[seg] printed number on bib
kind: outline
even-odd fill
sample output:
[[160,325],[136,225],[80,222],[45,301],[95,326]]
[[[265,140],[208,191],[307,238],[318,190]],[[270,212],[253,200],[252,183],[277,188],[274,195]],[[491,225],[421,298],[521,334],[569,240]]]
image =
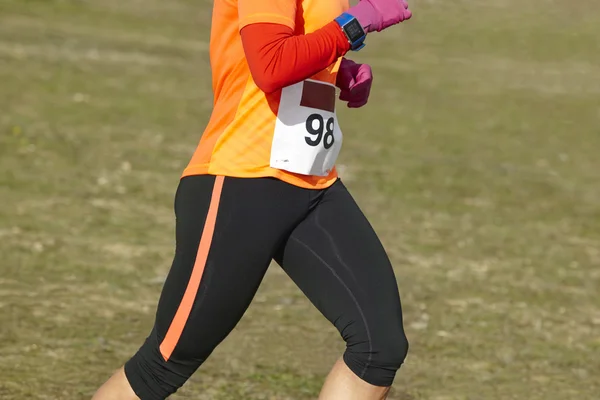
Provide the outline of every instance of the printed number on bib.
[[333,131],[334,129],[335,121],[333,117],[328,118],[326,122],[325,122],[323,117],[319,114],[311,114],[306,121],[306,130],[311,136],[305,137],[306,143],[311,146],[318,146],[322,143],[325,149],[330,149],[335,142]]
[[335,111],[336,92],[334,86],[320,81],[307,80],[287,87],[282,90],[281,98],[271,150],[271,167],[295,173],[306,175],[327,176],[333,168],[340,151],[342,142],[342,133],[339,127]]

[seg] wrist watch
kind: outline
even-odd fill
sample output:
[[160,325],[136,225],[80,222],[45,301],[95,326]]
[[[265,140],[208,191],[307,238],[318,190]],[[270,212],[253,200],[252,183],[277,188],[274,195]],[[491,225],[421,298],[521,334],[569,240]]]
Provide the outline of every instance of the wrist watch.
[[351,46],[351,51],[358,51],[364,47],[365,45],[366,34],[362,26],[358,20],[352,15],[347,13],[343,13],[338,17],[334,19],[340,26],[342,30],[346,36]]

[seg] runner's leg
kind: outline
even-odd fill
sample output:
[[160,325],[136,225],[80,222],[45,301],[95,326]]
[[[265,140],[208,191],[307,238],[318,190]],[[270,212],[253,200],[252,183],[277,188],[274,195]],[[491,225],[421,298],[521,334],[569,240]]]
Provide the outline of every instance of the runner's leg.
[[182,179],[176,198],[176,254],[159,301],[154,328],[140,349],[126,364],[124,370],[113,382],[115,390],[111,392],[109,383],[99,391],[94,400],[135,399],[127,389],[122,387],[124,375],[135,393],[141,400],[163,400],[182,386],[186,381],[236,325],[249,305],[277,248],[295,225],[307,212],[307,196],[304,190],[274,179],[242,179],[205,176],[190,176]]
[[296,227],[283,247],[278,252],[276,260],[326,318],[334,324],[347,344],[342,364],[336,365],[321,394],[321,399],[377,399],[384,398],[406,356],[408,344],[403,328],[401,305],[396,281],[391,264],[375,232],[343,184],[339,181],[325,191],[320,201],[306,219]]

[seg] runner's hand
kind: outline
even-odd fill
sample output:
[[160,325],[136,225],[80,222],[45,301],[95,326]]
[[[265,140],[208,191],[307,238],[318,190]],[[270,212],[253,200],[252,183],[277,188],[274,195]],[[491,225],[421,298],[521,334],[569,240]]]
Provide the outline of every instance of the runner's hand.
[[371,32],[375,31],[379,32],[391,26],[395,25],[412,17],[412,13],[408,8],[408,3],[404,0],[361,0],[358,4],[348,10],[348,13],[354,16],[362,25],[366,32]]
[[367,64],[358,64],[353,61],[343,58],[337,76],[337,86],[341,89],[340,100],[346,101],[349,108],[358,108],[367,104],[369,98],[373,77],[371,67]]

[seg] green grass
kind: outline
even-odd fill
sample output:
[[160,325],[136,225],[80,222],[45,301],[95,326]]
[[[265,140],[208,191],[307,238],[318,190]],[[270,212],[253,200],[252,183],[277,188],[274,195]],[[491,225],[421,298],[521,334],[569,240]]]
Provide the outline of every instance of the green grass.
[[[376,81],[368,108],[340,111],[345,143],[341,159],[343,177],[382,238],[395,265],[405,311],[405,322],[412,349],[398,378],[391,399],[471,400],[478,399],[600,399],[600,156],[600,11],[592,0],[567,3],[551,0],[489,2],[480,0],[413,1],[414,19],[401,27],[369,38],[369,45],[355,58],[372,63]],[[85,399],[139,346],[151,327],[155,305],[173,252],[173,193],[211,112],[212,100],[207,47],[211,2],[185,0],[157,1],[0,0],[0,399]],[[337,333],[275,265],[240,325],[174,399],[314,399],[326,373],[344,349]]]

